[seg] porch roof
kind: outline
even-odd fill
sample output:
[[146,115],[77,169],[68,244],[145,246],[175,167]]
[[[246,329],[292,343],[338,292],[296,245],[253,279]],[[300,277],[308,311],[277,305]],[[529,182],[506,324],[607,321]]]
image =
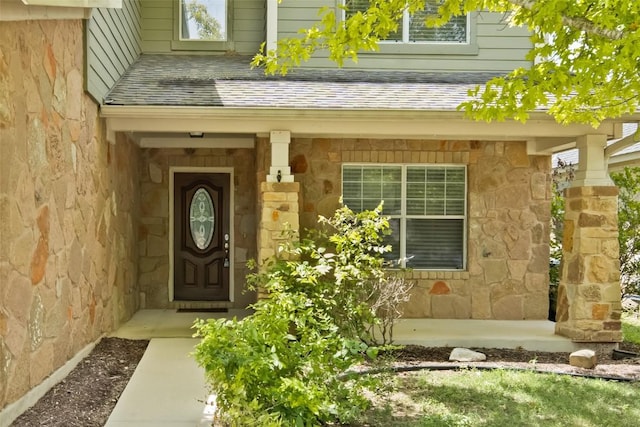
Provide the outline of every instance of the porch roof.
[[130,67],[103,100],[105,105],[142,106],[201,106],[243,108],[343,109],[456,111],[457,106],[468,97],[468,90],[486,82],[497,74],[472,72],[456,73],[441,73],[414,71],[368,71],[349,69],[294,69],[286,76],[266,76],[262,69],[251,69],[249,56],[148,55],[144,54]]
[[[107,120],[107,139],[115,143],[116,132],[130,132],[138,143],[145,134],[152,133],[169,142],[195,131],[209,135],[254,134],[265,136],[275,129],[286,130],[298,136],[377,138],[435,138],[489,140],[525,140],[529,154],[549,154],[574,147],[577,136],[588,134],[599,134],[611,138],[619,138],[622,125],[616,121],[605,121],[596,129],[587,124],[559,125],[543,108],[532,112],[530,119],[524,124],[513,120],[486,122],[470,120],[456,107],[468,98],[468,91],[482,85],[497,74],[482,72],[437,72],[384,70],[368,71],[357,69],[294,69],[286,76],[266,76],[262,69],[250,69],[251,58],[246,56],[179,55],[161,55],[143,54],[134,62],[106,96],[101,107],[101,116]],[[194,144],[193,139],[180,142]]]

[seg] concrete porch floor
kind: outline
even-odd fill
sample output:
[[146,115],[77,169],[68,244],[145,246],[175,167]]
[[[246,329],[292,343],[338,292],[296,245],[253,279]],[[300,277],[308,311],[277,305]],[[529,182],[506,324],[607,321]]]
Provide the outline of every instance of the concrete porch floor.
[[[394,329],[394,339],[397,344],[413,344],[427,346],[465,347],[486,348],[522,348],[527,350],[549,352],[572,352],[578,347],[569,339],[554,334],[554,323],[546,320],[513,321],[457,319],[400,319]],[[192,338],[194,331],[191,327],[196,318],[242,318],[249,314],[249,310],[231,310],[225,313],[195,312],[178,312],[174,309],[163,310],[140,310],[125,324],[110,336],[133,339],[172,338]]]
[[[244,317],[250,312],[243,310],[231,310],[227,313],[211,313],[179,312],[168,310],[140,310],[135,316],[110,336],[132,339],[150,339],[149,346],[134,373],[107,422],[105,427],[146,427],[157,426],[170,427],[211,426],[213,414],[212,401],[206,386],[204,372],[189,355],[198,341],[193,335],[192,323],[198,318]],[[560,351],[569,352],[576,349],[576,345],[567,339],[553,334],[554,323],[546,321],[495,321],[473,320],[409,319],[403,319],[395,326],[394,337],[397,344],[417,344],[427,346],[459,346],[479,348],[521,348],[537,351]]]

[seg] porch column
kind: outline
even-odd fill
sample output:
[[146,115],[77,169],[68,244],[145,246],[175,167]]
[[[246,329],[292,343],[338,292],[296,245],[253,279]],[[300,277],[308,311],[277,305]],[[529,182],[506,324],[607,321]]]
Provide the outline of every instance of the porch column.
[[[286,230],[293,230],[293,238],[297,238],[299,230],[299,199],[300,183],[294,182],[289,165],[289,148],[290,136],[288,131],[271,132],[271,166],[265,182],[260,184],[260,199],[261,213],[258,237],[258,260],[261,264],[267,259],[279,253],[279,248],[288,238],[282,234]],[[263,293],[259,292],[258,298],[264,297]]]
[[621,305],[617,216],[617,189],[609,178],[604,153],[607,138],[602,135],[585,135],[577,141],[579,152],[579,165],[576,178],[566,192],[563,246],[563,263],[558,293],[556,333],[568,337],[577,342],[594,343],[615,343],[621,341]]

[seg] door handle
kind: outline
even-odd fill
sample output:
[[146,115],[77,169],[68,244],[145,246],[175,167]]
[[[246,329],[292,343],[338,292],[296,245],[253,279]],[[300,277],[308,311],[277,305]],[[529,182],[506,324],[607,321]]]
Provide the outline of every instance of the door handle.
[[224,245],[225,257],[223,265],[226,268],[230,267],[229,252],[230,245],[229,240],[230,242],[230,237],[229,233],[225,233],[224,238]]

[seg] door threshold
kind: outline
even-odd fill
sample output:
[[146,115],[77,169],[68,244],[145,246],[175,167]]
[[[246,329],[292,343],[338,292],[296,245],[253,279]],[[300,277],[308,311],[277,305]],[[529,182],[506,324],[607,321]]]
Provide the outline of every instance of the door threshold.
[[226,313],[228,312],[228,308],[220,307],[216,308],[179,308],[175,311],[178,313]]

